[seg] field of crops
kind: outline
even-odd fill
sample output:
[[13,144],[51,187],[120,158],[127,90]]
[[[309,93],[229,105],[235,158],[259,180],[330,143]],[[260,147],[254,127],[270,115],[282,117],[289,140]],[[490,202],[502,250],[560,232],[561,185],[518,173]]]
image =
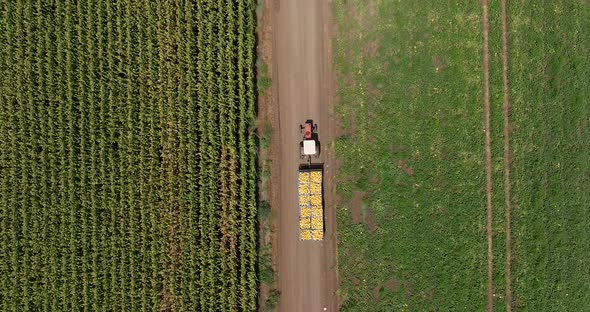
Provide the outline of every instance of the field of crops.
[[112,0],[4,1],[0,5],[0,311],[75,311],[234,310],[253,311],[256,307],[256,143],[250,130],[255,113],[254,65],[254,1],[138,0]]
[[[333,5],[339,32],[334,42],[335,64],[339,74],[339,100],[335,109],[343,127],[342,135],[336,142],[337,157],[342,161],[337,186],[343,203],[337,209],[339,270],[344,311],[485,311],[487,298],[486,183],[484,148],[482,2],[457,3],[442,1],[392,1],[336,0]],[[583,311],[590,307],[590,287],[587,281],[590,274],[590,209],[590,78],[590,12],[587,0],[535,2],[516,0],[507,2],[510,34],[508,75],[512,108],[509,112],[511,180],[505,181],[501,1],[490,1],[491,144],[493,187],[493,311],[506,311],[510,303],[514,311]],[[511,186],[512,228],[511,271],[512,303],[507,296],[506,184]]]
[[513,113],[514,129],[513,140],[514,168],[513,191],[515,200],[513,224],[514,248],[514,309],[525,311],[581,311],[590,308],[590,229],[590,75],[590,4],[586,1],[559,1],[549,4],[536,3],[532,5],[526,0],[515,1],[509,6],[512,22],[512,62],[514,66],[510,76],[513,92]]
[[485,183],[483,165],[484,138],[482,132],[480,7],[478,2],[455,6],[437,1],[335,1],[335,16],[340,35],[335,42],[335,62],[341,77],[339,81],[339,101],[335,108],[343,126],[343,135],[336,141],[336,153],[341,162],[337,188],[343,201],[337,210],[339,271],[344,304],[341,311],[450,311],[454,310],[481,311],[485,308],[486,247],[485,234]]

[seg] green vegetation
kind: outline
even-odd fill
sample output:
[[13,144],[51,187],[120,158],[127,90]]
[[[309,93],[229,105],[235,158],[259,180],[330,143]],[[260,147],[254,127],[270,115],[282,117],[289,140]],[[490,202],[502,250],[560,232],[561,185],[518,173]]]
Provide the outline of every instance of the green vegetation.
[[552,310],[557,311],[581,311],[590,307],[590,285],[587,280],[590,275],[590,193],[587,189],[590,185],[590,58],[590,5],[585,1],[560,1],[549,4],[531,4],[526,1],[515,1],[510,8],[512,24],[511,75],[513,102],[513,192],[515,201],[513,222],[514,244],[514,264],[513,268],[515,307],[521,310],[534,311]]
[[0,311],[66,311],[70,310],[113,311],[183,310],[188,311],[252,311],[256,309],[257,285],[256,137],[248,131],[255,117],[254,34],[254,1],[196,1],[192,0],[142,1],[40,1],[0,1],[0,294]]
[[269,296],[265,304],[265,311],[268,312],[274,312],[276,308],[280,298],[280,292],[276,289],[272,289],[269,294]]
[[[339,0],[334,3],[334,14],[339,30],[334,45],[336,67],[339,75],[339,102],[335,108],[344,130],[335,147],[341,161],[338,189],[344,203],[338,208],[339,270],[345,311],[482,311],[486,303],[487,245],[485,235],[485,190],[482,75],[482,51],[481,8],[479,2],[456,4],[439,1],[381,1]],[[590,78],[590,12],[584,1],[561,1],[549,4],[530,4],[524,1],[508,1],[512,35],[510,80],[512,99],[512,123],[513,271],[514,310],[541,311],[547,310],[576,311],[590,306],[590,290],[586,281],[590,271],[588,226],[590,218],[588,187],[590,183]],[[496,291],[496,310],[505,310],[505,226],[500,2],[496,1],[491,8],[492,147],[494,182],[494,284]]]
[[[340,75],[339,102],[336,108],[346,134],[336,144],[337,153],[343,162],[338,180],[338,189],[346,204],[338,208],[339,262],[345,311],[402,311],[431,310],[448,311],[460,306],[469,311],[483,310],[485,303],[486,262],[483,124],[482,120],[480,7],[477,2],[459,6],[451,6],[432,1],[374,2],[372,6],[362,1],[336,1],[335,13],[340,35],[335,42],[336,65]],[[351,203],[354,192],[365,193],[362,203]],[[354,209],[361,211],[357,224],[350,217]]]
[[257,72],[259,76],[258,79],[258,90],[259,94],[263,94],[271,85],[272,81],[268,74],[268,68],[266,64],[262,59],[258,59],[257,62]]

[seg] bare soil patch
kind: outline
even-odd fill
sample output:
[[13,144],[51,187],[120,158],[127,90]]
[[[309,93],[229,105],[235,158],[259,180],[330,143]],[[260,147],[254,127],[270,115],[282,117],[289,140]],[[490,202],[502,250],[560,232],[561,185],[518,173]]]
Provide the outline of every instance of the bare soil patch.
[[363,48],[363,54],[368,57],[373,58],[377,57],[381,39],[379,38],[374,40],[373,40],[366,43]]
[[370,94],[376,98],[381,98],[384,94],[384,92],[378,88],[372,85],[373,84],[368,84],[367,86],[367,90]]
[[448,65],[448,61],[444,58],[439,56],[433,56],[432,59],[432,64],[436,72],[439,73],[444,72]]
[[434,298],[435,293],[435,289],[433,288],[431,289],[425,293],[424,297],[429,301],[432,301]]
[[376,301],[380,301],[380,295],[381,291],[383,288],[383,286],[375,286],[372,291],[373,299]]
[[368,205],[363,204],[364,217],[364,221],[367,225],[371,234],[375,233],[377,229],[376,223],[374,215],[372,208],[367,206]]
[[399,291],[400,287],[400,281],[396,278],[394,277],[386,284],[386,288],[393,293],[395,293]]
[[373,185],[377,186],[379,184],[380,180],[380,178],[376,175],[374,175],[370,177],[368,181]]
[[392,145],[388,147],[390,148],[389,149],[390,153],[394,154],[394,155],[398,153],[406,152],[408,151],[408,147],[406,146],[400,146]]
[[356,191],[353,193],[353,197],[351,203],[351,215],[353,223],[358,224],[362,223],[363,221],[363,216],[362,209],[363,201],[365,194],[365,193],[360,191]]
[[407,175],[409,176],[413,176],[414,174],[414,170],[410,167],[407,164],[404,160],[400,160],[396,161],[396,166],[401,170]]

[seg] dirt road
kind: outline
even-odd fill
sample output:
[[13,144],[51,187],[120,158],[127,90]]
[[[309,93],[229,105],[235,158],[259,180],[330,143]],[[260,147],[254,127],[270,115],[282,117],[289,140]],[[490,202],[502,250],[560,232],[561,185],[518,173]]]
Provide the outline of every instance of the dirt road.
[[[281,294],[279,311],[337,311],[337,279],[335,257],[336,241],[334,237],[335,229],[334,198],[332,194],[332,153],[328,147],[333,140],[333,122],[329,116],[334,87],[331,66],[330,39],[330,2],[326,0],[276,0],[273,8],[273,62],[274,68],[273,81],[279,107],[280,165],[280,199],[278,235],[278,283]],[[307,119],[313,119],[318,125],[319,138],[322,145],[321,157],[313,161],[325,163],[326,236],[324,242],[299,242],[298,223],[297,173],[299,162],[299,144],[301,137],[299,126]]]

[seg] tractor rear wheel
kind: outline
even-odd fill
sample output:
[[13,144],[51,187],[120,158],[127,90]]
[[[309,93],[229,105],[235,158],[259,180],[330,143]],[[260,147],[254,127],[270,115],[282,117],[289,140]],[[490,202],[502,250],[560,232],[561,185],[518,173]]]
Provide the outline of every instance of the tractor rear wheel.
[[316,157],[319,157],[320,156],[321,148],[320,142],[316,140],[315,143],[316,141]]

